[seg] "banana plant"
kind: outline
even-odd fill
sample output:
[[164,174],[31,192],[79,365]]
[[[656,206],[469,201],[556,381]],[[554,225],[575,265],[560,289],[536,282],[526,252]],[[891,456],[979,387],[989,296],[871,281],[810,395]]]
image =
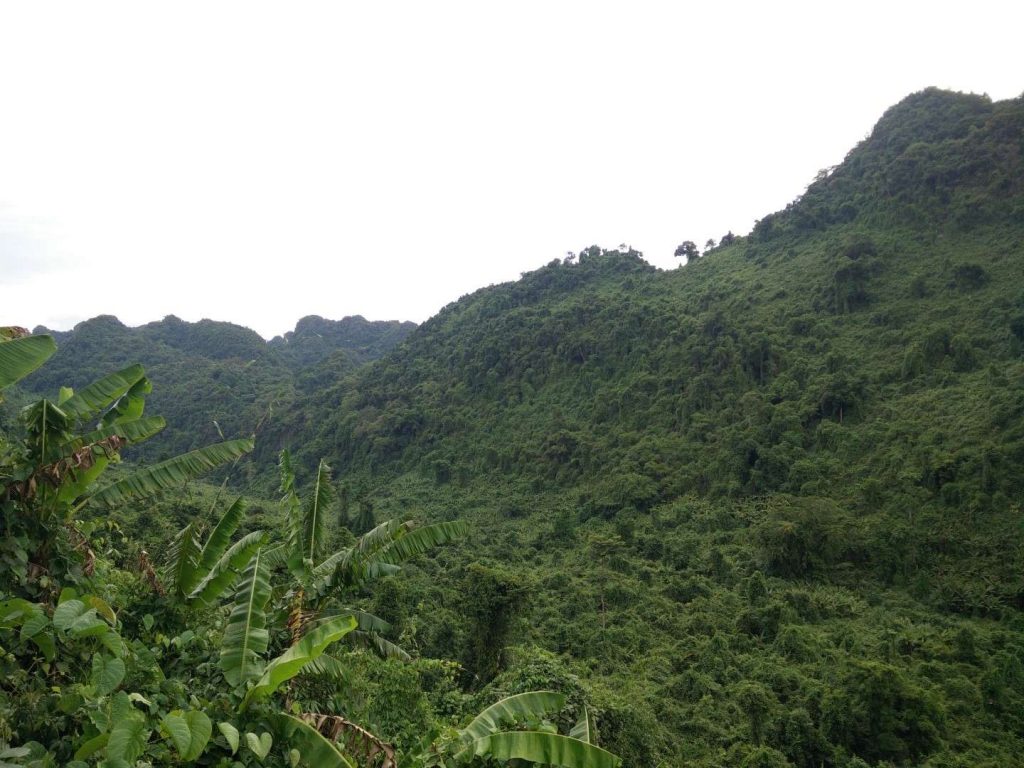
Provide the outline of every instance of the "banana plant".
[[[33,544],[29,572],[46,573],[57,538],[70,536],[73,548],[91,559],[91,550],[76,526],[75,517],[86,506],[106,509],[177,487],[214,468],[235,461],[253,449],[253,439],[231,440],[199,449],[140,470],[100,488],[98,481],[110,464],[119,461],[123,449],[156,435],[165,425],[163,418],[144,416],[145,399],[152,389],[141,365],[133,365],[103,377],[78,391],[62,387],[55,401],[43,398],[22,409],[23,437],[14,444],[0,437],[0,493],[19,504],[18,531],[10,530],[8,535],[22,534]],[[13,384],[43,363],[56,350],[52,337],[27,335],[0,328],[0,388]],[[223,554],[219,538],[209,552],[212,563],[202,576],[208,575]],[[217,574],[222,577],[227,569],[222,567]],[[238,563],[237,558],[224,566]]]
[[321,459],[308,498],[301,499],[296,489],[294,470],[290,453],[285,449],[280,456],[281,486],[286,513],[288,536],[283,556],[293,580],[289,623],[295,642],[301,637],[306,626],[317,619],[334,615],[352,615],[358,621],[350,639],[368,646],[384,656],[408,660],[408,655],[403,650],[383,637],[389,626],[385,621],[370,614],[353,610],[340,604],[339,598],[347,591],[361,587],[379,577],[397,573],[404,562],[435,547],[465,535],[469,527],[464,522],[446,522],[416,528],[411,522],[387,521],[365,534],[351,546],[326,555],[326,515],[336,501],[329,466]]
[[29,374],[45,362],[56,350],[56,343],[50,335],[28,335],[24,329],[13,327],[1,327],[0,332],[0,390],[15,383]]
[[[446,766],[456,763],[467,763],[476,758],[493,758],[500,761],[520,760],[538,764],[568,768],[619,768],[622,759],[596,745],[595,722],[586,708],[568,736],[560,734],[545,718],[562,711],[566,702],[564,695],[550,691],[533,691],[507,697],[484,709],[465,727],[455,732],[454,736],[435,742],[429,751],[418,759],[426,766]],[[516,727],[524,724],[528,727],[525,731]]]

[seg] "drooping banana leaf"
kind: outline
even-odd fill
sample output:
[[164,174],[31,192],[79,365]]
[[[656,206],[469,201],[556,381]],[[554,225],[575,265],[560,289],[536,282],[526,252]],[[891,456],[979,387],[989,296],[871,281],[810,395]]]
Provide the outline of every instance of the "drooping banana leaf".
[[128,442],[133,444],[141,442],[156,434],[166,426],[166,421],[162,416],[120,420],[100,427],[84,435],[79,439],[82,445],[96,443],[115,435],[125,438]]
[[271,720],[278,731],[278,738],[298,750],[305,765],[321,768],[355,768],[354,764],[347,759],[336,745],[321,734],[314,727],[291,715],[282,713],[272,716]]
[[39,335],[35,336],[26,336],[0,342],[0,390],[18,381],[36,369],[52,355],[57,349],[54,339],[48,335]]
[[597,744],[597,735],[595,722],[585,704],[580,718],[570,731],[569,736],[589,744]]
[[349,678],[349,668],[335,657],[325,652],[305,666],[302,670],[300,674],[324,677],[339,683],[345,683]]
[[357,621],[352,615],[336,617],[322,623],[268,664],[259,682],[246,693],[242,703],[243,710],[252,701],[268,697],[285,682],[295,676],[308,664],[322,654],[327,647],[347,634],[357,627]]
[[303,512],[302,525],[301,554],[302,559],[314,562],[319,559],[324,548],[325,526],[325,521],[331,505],[334,501],[335,497],[331,482],[331,471],[329,466],[321,459],[316,476],[313,490]]
[[165,427],[165,421],[161,416],[118,423],[97,429],[83,437],[74,439],[62,446],[61,451],[64,456],[70,456],[88,445],[92,446],[91,465],[82,464],[64,479],[57,498],[62,502],[71,502],[87,493],[94,483],[118,454],[116,447],[110,444],[110,438],[117,436],[125,438],[129,443],[137,443],[149,438]]
[[279,466],[281,482],[282,501],[286,509],[287,549],[287,563],[289,570],[297,580],[304,581],[305,570],[302,566],[302,542],[303,532],[301,503],[295,489],[295,477],[290,452],[285,449],[280,452],[279,459]]
[[199,578],[197,571],[200,552],[200,545],[198,533],[198,522],[193,520],[184,527],[173,539],[168,551],[168,573],[175,593],[180,599],[188,596],[192,591]]
[[198,599],[208,604],[215,602],[230,587],[250,561],[258,549],[266,543],[266,535],[261,531],[254,531],[235,542],[209,570],[189,595],[189,599]]
[[147,377],[142,377],[131,386],[128,391],[117,400],[114,404],[103,416],[101,424],[105,426],[120,421],[136,420],[142,417],[145,404],[145,397],[152,392],[152,384]]
[[207,539],[202,551],[199,563],[199,571],[205,578],[227,549],[234,534],[246,514],[246,503],[241,495],[224,513]]
[[357,547],[358,552],[364,557],[368,557],[390,543],[398,536],[403,535],[405,531],[412,528],[412,523],[408,521],[404,522],[392,519],[381,523],[360,537]]
[[130,476],[105,487],[91,496],[88,502],[110,507],[123,503],[132,498],[146,497],[167,489],[175,488],[196,477],[219,466],[236,460],[252,450],[254,443],[252,438],[232,440],[204,447],[141,470]]
[[460,521],[438,523],[408,530],[383,547],[371,557],[373,561],[392,564],[399,564],[434,547],[464,536],[469,530],[468,524]]
[[375,633],[356,630],[351,633],[350,638],[352,643],[373,650],[381,659],[391,659],[406,662],[411,661],[411,656],[398,645]]
[[499,701],[480,712],[468,726],[460,731],[460,739],[467,744],[499,732],[508,726],[530,719],[539,719],[548,714],[557,712],[565,706],[565,695],[551,691],[532,691],[511,696]]
[[245,570],[236,591],[232,607],[223,635],[220,662],[222,670],[229,684],[236,687],[261,675],[264,667],[262,656],[266,651],[269,643],[269,636],[266,626],[266,606],[271,594],[268,566],[264,558],[262,549],[257,549]]
[[83,421],[94,417],[127,392],[145,376],[142,365],[136,364],[104,377],[76,392],[61,405],[63,409],[72,419]]
[[510,731],[490,735],[474,741],[468,751],[475,756],[488,756],[501,761],[520,759],[543,765],[560,766],[567,768],[618,768],[621,764],[621,759],[604,749],[573,738],[553,733],[530,731]]

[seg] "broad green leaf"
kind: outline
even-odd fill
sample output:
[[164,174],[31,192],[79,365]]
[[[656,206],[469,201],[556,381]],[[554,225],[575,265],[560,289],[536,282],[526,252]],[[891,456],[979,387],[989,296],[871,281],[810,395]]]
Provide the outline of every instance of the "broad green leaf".
[[271,734],[265,732],[258,736],[254,733],[248,731],[245,735],[246,745],[261,761],[268,755],[272,747],[273,741]]
[[113,760],[125,760],[130,766],[143,752],[150,733],[146,727],[145,720],[141,713],[132,710],[127,716],[114,719],[112,725],[106,750],[108,759]]
[[281,483],[282,500],[286,508],[287,543],[286,562],[290,571],[295,578],[300,580],[304,578],[304,569],[302,565],[302,541],[303,535],[301,502],[295,489],[295,478],[290,453],[286,448],[279,455],[279,464]]
[[47,661],[52,661],[56,655],[56,647],[54,639],[50,634],[40,632],[34,635],[30,638],[31,642],[37,646]]
[[182,598],[190,594],[199,579],[198,570],[198,562],[201,552],[198,531],[198,520],[193,520],[174,536],[168,551],[169,563],[168,570],[175,594]]
[[101,422],[101,426],[107,426],[115,423],[141,419],[145,404],[145,397],[152,392],[152,385],[148,378],[144,377],[134,383],[128,391],[117,400],[114,404],[104,415]]
[[117,632],[107,627],[103,632],[98,631],[94,633],[98,636],[101,643],[106,649],[116,656],[121,657],[125,656],[127,650],[124,642],[120,637]]
[[219,722],[217,726],[219,731],[224,737],[230,746],[232,756],[236,753],[239,747],[240,739],[239,731],[231,722]]
[[257,700],[269,696],[285,682],[300,672],[302,668],[321,655],[328,646],[356,628],[357,622],[354,616],[340,616],[324,622],[308,633],[299,641],[267,665],[265,672],[255,686],[247,692],[242,704],[243,709],[253,700]]
[[325,520],[330,508],[334,501],[334,493],[331,483],[331,469],[321,458],[312,491],[303,513],[302,524],[301,555],[302,559],[314,562],[319,559],[324,546],[325,526]]
[[199,571],[205,577],[220,559],[229,546],[231,539],[245,515],[247,505],[241,495],[224,513],[209,536],[202,550],[199,563]]
[[82,601],[78,599],[72,599],[59,604],[54,612],[52,621],[55,628],[61,631],[65,631],[77,636],[99,634],[100,629],[105,631],[108,627],[98,615],[96,609],[89,607]]
[[401,536],[406,531],[412,528],[413,523],[394,520],[388,520],[378,525],[360,537],[358,544],[358,551],[365,556],[369,556],[383,547],[391,543],[397,536]]
[[302,674],[306,675],[321,676],[342,683],[348,680],[349,676],[349,668],[336,658],[326,653],[324,653],[312,661],[302,669]]
[[550,691],[533,691],[507,697],[486,708],[465,728],[460,731],[461,740],[467,743],[501,731],[507,726],[529,719],[538,719],[546,715],[557,712],[565,706],[565,695]]
[[355,764],[349,761],[335,744],[322,735],[314,728],[300,719],[289,714],[280,713],[271,718],[282,741],[298,749],[301,753],[305,764],[319,768],[355,768]]
[[74,754],[74,759],[84,761],[106,747],[110,736],[110,733],[102,733],[82,743]]
[[139,443],[160,432],[166,425],[165,418],[158,416],[119,421],[109,425],[101,427],[83,435],[80,440],[81,445],[97,443],[116,435],[124,438],[130,443]]
[[596,744],[597,740],[596,727],[593,719],[588,709],[584,704],[582,713],[580,718],[570,731],[570,737],[583,741],[590,744]]
[[245,570],[236,591],[232,607],[223,635],[220,663],[226,679],[233,686],[238,686],[261,675],[263,671],[262,655],[268,647],[269,637],[266,627],[265,607],[270,597],[269,569],[264,559],[262,549],[257,549]]
[[112,626],[116,625],[116,615],[110,605],[100,597],[93,595],[85,597],[86,602],[90,607],[95,608],[99,615],[108,621]]
[[104,377],[84,388],[75,392],[62,406],[62,410],[72,419],[83,421],[94,417],[123,395],[144,376],[144,368],[140,365],[136,364]]
[[0,341],[0,390],[16,382],[36,369],[56,351],[56,343],[50,335],[39,335],[37,336],[27,336],[7,341]]
[[196,710],[185,712],[178,710],[167,714],[162,718],[161,725],[162,730],[172,743],[183,761],[188,762],[196,760],[204,751],[212,734],[212,722],[204,712]]
[[216,601],[226,589],[230,588],[257,551],[266,541],[266,535],[261,531],[254,531],[240,539],[231,546],[189,595],[189,599],[199,599],[208,604]]
[[125,663],[122,659],[109,657],[101,654],[93,655],[92,666],[92,672],[90,681],[96,690],[96,695],[103,696],[112,692],[120,685],[126,673]]
[[381,659],[393,659],[405,662],[411,661],[411,657],[403,648],[374,632],[354,631],[351,637],[352,641],[375,651]]
[[168,460],[139,471],[130,476],[101,489],[90,498],[90,503],[111,507],[124,503],[133,498],[142,498],[166,490],[179,487],[188,481],[219,466],[236,460],[252,450],[253,438],[246,438],[210,445]]
[[619,768],[622,759],[605,750],[577,739],[557,734],[531,731],[510,731],[490,735],[474,741],[470,748],[471,754],[481,757],[486,756],[502,761],[517,759],[550,766],[562,766],[566,768]]

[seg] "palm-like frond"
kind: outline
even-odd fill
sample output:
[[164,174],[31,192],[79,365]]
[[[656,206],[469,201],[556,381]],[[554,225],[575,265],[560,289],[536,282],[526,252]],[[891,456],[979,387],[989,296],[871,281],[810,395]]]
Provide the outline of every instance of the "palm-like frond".
[[511,696],[494,703],[479,713],[470,724],[460,731],[461,740],[465,743],[473,742],[501,731],[505,728],[530,719],[538,720],[552,713],[556,713],[565,706],[565,695],[551,691],[532,691]]
[[213,566],[204,571],[201,564],[199,570],[203,574],[202,578],[189,595],[189,599],[198,599],[208,604],[216,601],[234,582],[253,557],[258,549],[266,543],[266,535],[261,531],[255,531],[244,536],[228,548]]
[[252,450],[253,438],[228,441],[204,447],[141,470],[130,476],[105,487],[91,496],[90,503],[112,507],[125,502],[132,498],[146,497],[167,489],[175,488],[202,474],[219,466],[236,460]]
[[314,562],[319,558],[323,549],[326,526],[325,523],[330,507],[335,501],[335,496],[331,481],[331,469],[322,459],[318,467],[313,490],[304,510],[302,528],[302,548],[301,552],[303,560]]
[[292,745],[300,752],[306,764],[320,768],[354,768],[354,764],[345,757],[335,743],[319,732],[316,728],[300,719],[285,713],[279,713],[271,718],[282,741]]
[[76,443],[83,445],[96,443],[113,436],[119,436],[133,444],[141,442],[155,435],[166,426],[166,421],[162,416],[128,419],[111,422],[83,435]]
[[399,528],[398,533],[391,542],[378,549],[370,559],[373,561],[395,565],[402,563],[434,547],[464,536],[469,530],[468,525],[460,520],[433,524],[413,529]]
[[68,399],[62,403],[63,410],[75,421],[84,421],[98,415],[112,403],[126,393],[138,382],[145,377],[142,365],[136,364],[104,377],[76,392]]
[[0,390],[18,381],[36,369],[56,351],[56,343],[50,335],[38,335],[36,336],[26,336],[0,342]]
[[187,525],[174,537],[168,552],[167,574],[171,583],[174,593],[180,598],[187,596],[193,589],[198,580],[197,569],[201,551],[197,521],[193,520]]
[[103,416],[100,424],[104,426],[120,421],[136,420],[142,417],[144,410],[146,396],[152,392],[152,385],[148,378],[142,377],[131,386],[128,391],[117,400],[114,404]]
[[224,632],[220,660],[222,670],[228,683],[236,687],[261,675],[264,669],[262,655],[266,652],[269,642],[269,634],[266,628],[266,606],[271,594],[268,565],[263,557],[263,550],[258,548],[246,568],[238,585]]
[[295,475],[290,453],[286,448],[279,453],[279,466],[281,481],[280,489],[282,493],[282,501],[285,506],[286,512],[287,545],[286,556],[289,570],[296,579],[301,579],[304,574],[301,557],[303,532],[301,502],[295,489]]
[[245,515],[247,505],[241,495],[224,513],[210,534],[203,548],[200,560],[200,570],[204,575],[208,574],[227,549],[231,539]]
[[487,756],[503,761],[518,759],[538,764],[568,768],[618,768],[621,764],[621,759],[604,749],[577,739],[554,733],[531,731],[510,731],[490,735],[475,741],[467,752],[477,756]]
[[248,690],[242,702],[243,709],[252,701],[268,697],[282,685],[300,672],[304,667],[323,653],[327,647],[355,629],[358,624],[354,616],[336,616],[319,624],[316,628],[304,635],[300,641],[292,645],[283,653],[268,664],[256,685]]

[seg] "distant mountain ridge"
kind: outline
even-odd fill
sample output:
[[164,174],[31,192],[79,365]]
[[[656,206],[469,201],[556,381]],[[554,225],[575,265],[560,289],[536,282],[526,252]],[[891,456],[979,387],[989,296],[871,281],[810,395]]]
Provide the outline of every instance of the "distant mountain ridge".
[[268,342],[253,330],[231,323],[204,319],[193,323],[170,315],[161,320],[130,328],[111,315],[102,315],[82,322],[67,332],[36,328],[35,333],[49,332],[57,339],[58,351],[46,365],[21,383],[27,391],[53,397],[60,386],[81,387],[107,373],[134,363],[142,363],[155,386],[149,407],[168,419],[168,429],[138,450],[135,456],[151,457],[185,451],[218,439],[221,433],[230,436],[249,434],[272,418],[274,410],[291,401],[296,393],[326,375],[339,376],[386,353],[416,328],[415,324],[392,321],[368,321],[359,315],[336,321],[315,317],[302,318],[293,332]]

